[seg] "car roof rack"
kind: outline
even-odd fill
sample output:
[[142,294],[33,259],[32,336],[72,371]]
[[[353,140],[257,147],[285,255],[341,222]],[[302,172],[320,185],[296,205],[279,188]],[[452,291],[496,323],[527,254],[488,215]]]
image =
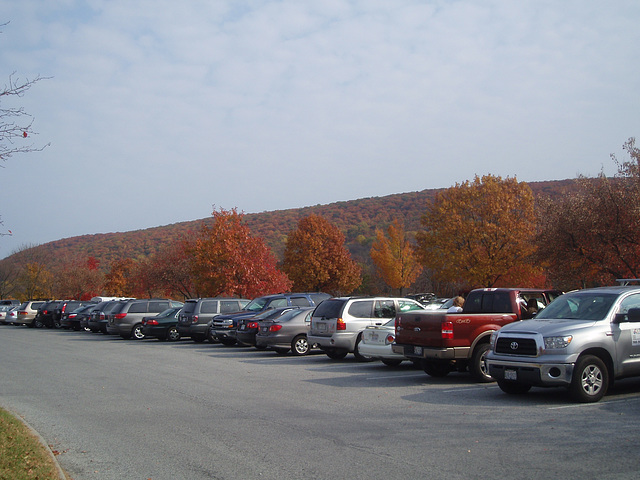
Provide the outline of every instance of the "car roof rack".
[[625,286],[629,285],[633,283],[636,284],[640,284],[640,279],[636,278],[634,279],[617,279],[616,282],[617,282],[621,285],[619,286]]

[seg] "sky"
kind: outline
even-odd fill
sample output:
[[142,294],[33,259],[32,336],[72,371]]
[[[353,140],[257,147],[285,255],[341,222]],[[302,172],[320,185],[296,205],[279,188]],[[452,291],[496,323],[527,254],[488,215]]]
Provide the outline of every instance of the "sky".
[[0,0],[0,80],[42,78],[21,99],[0,98],[0,108],[19,106],[32,115],[34,134],[25,139],[25,145],[47,146],[43,151],[15,155],[1,164],[0,259],[23,247],[79,235],[129,231],[209,217],[214,208],[235,209],[249,214],[451,186],[489,173],[528,182],[616,173],[610,154],[626,160],[622,145],[640,133],[640,1],[474,0],[170,0]]

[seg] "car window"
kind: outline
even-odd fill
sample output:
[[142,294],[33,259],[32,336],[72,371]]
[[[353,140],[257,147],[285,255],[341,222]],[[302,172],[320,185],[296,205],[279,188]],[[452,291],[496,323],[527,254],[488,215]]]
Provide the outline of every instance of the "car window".
[[218,301],[214,300],[205,300],[201,302],[200,311],[200,313],[204,314],[208,314],[217,313],[218,309]]
[[621,303],[619,308],[618,313],[625,314],[632,308],[640,308],[640,294],[635,294],[625,298]]
[[229,313],[238,311],[241,309],[240,304],[238,301],[221,301],[220,304],[220,312],[223,313]]
[[396,314],[394,301],[390,299],[385,300],[376,300],[374,306],[374,318],[394,318]]
[[373,314],[373,300],[367,300],[365,301],[355,301],[349,306],[348,313],[352,316],[356,318],[371,318]]
[[309,300],[305,297],[290,297],[291,305],[304,307],[309,306],[310,306],[310,304]]
[[196,305],[197,302],[195,301],[186,301],[184,305],[183,312],[181,313],[186,314],[190,314],[194,312]]
[[287,300],[286,298],[279,298],[271,300],[267,306],[267,308],[271,309],[274,308],[285,307],[288,305]]
[[328,300],[324,301],[314,310],[313,315],[315,317],[332,318],[336,318],[340,316],[344,305],[346,300],[333,299],[335,300]]
[[398,300],[398,307],[400,311],[401,312],[405,312],[415,310],[421,310],[425,309],[421,305],[416,302],[404,300]]
[[158,313],[163,311],[169,308],[169,302],[165,300],[161,301],[149,301],[148,308],[148,312],[154,313]]
[[130,306],[128,310],[128,313],[146,313],[147,311],[147,302],[135,302],[130,305]]
[[245,310],[254,312],[263,310],[268,300],[269,299],[267,299],[263,297],[262,297],[254,299],[245,306]]

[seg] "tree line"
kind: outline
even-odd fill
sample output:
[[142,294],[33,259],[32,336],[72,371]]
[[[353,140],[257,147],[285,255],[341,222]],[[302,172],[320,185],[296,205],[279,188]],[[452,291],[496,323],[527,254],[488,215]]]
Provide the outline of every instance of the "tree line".
[[261,236],[255,236],[238,210],[213,210],[211,222],[203,223],[198,231],[176,237],[147,255],[123,256],[104,268],[93,256],[65,258],[52,267],[46,254],[36,246],[26,247],[0,263],[0,297],[25,299],[48,298],[89,298],[96,295],[187,298],[210,296],[251,297],[285,291],[322,291],[335,295],[384,293],[402,295],[411,290],[450,296],[472,288],[508,286],[553,287],[564,290],[611,284],[618,278],[637,278],[640,263],[640,151],[631,137],[623,146],[629,159],[621,161],[611,156],[617,167],[615,176],[577,177],[573,188],[565,195],[534,195],[529,185],[514,178],[491,175],[478,176],[438,192],[427,202],[417,231],[408,231],[400,218],[376,229],[372,240],[361,239],[368,252],[370,265],[356,261],[345,245],[345,235],[335,224],[323,216],[312,213],[301,218],[283,240],[284,250],[279,258]]

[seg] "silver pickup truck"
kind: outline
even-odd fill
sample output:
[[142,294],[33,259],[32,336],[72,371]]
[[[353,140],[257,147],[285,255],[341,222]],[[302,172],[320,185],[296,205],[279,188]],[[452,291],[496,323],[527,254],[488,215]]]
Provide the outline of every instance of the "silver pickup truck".
[[573,399],[579,402],[597,402],[603,397],[615,379],[640,376],[640,286],[621,286],[589,289],[567,293],[559,297],[532,319],[508,324],[493,334],[491,340],[491,349],[486,358],[489,372],[504,392],[511,394],[524,394],[533,386],[549,387],[556,386],[567,387]]

